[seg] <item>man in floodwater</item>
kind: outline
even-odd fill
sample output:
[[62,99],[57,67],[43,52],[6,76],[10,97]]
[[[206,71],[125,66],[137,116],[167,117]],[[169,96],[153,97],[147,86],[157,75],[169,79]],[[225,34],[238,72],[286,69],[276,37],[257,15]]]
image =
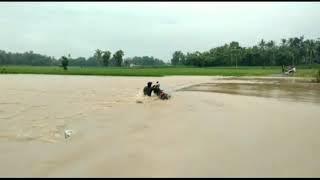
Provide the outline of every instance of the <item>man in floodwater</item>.
[[152,92],[153,91],[160,99],[165,100],[170,98],[171,96],[164,92],[160,89],[160,85],[158,81],[157,81],[155,85],[152,86],[152,82],[148,82],[147,85],[148,86],[145,86],[143,90],[144,94],[144,95],[151,96]]
[[158,81],[157,81],[155,85],[153,86],[152,87],[153,91],[160,99],[165,100],[170,98],[170,94],[169,96],[167,93],[163,92],[164,91],[160,89],[160,85]]
[[148,86],[145,86],[143,90],[145,96],[146,95],[151,96],[152,90],[153,90],[152,86],[152,82],[148,82],[147,85]]
[[160,89],[160,85],[158,81],[157,81],[155,85],[152,86],[153,91],[158,97],[159,95],[161,90]]

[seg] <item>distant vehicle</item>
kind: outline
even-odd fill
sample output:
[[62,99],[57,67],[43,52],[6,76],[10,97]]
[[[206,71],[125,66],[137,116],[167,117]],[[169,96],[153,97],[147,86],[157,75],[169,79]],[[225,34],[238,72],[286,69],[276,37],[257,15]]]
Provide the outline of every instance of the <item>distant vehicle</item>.
[[285,72],[284,73],[284,74],[289,75],[294,75],[292,74],[296,73],[296,67],[294,66],[289,66],[287,71]]

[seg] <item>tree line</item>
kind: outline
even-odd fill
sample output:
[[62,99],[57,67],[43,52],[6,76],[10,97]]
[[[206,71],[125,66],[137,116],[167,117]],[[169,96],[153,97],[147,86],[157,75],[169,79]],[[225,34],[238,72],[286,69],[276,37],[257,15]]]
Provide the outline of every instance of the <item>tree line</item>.
[[27,52],[23,53],[13,53],[0,50],[0,65],[24,65],[43,66],[57,65],[60,63],[53,57],[52,57],[35,53],[32,51]]
[[125,66],[129,66],[131,64],[141,66],[159,66],[166,65],[163,61],[157,58],[155,58],[151,56],[146,56],[138,57],[136,56],[132,58],[127,58],[124,60],[124,64]]
[[17,53],[7,52],[0,49],[0,65],[20,65],[43,66],[62,66],[65,70],[69,66],[82,66],[80,67],[89,66],[104,66],[115,67],[128,66],[132,64],[144,66],[153,66],[162,65],[166,64],[162,60],[152,57],[147,56],[128,58],[124,59],[124,52],[121,50],[116,51],[113,55],[109,50],[103,51],[97,48],[91,57],[87,58],[84,57],[72,58],[70,54],[67,56],[63,56],[58,59],[54,57],[39,54],[32,51],[21,53]]
[[[172,56],[171,60],[171,64],[175,66],[178,65],[202,67],[219,66],[232,66],[236,67],[241,66],[270,66],[293,65],[302,65],[307,64],[320,63],[320,39],[316,40],[312,39],[305,39],[304,36],[285,39],[281,39],[281,42],[278,46],[273,40],[269,41],[261,40],[258,44],[251,47],[244,47],[240,46],[239,42],[233,41],[225,45],[213,48],[207,51],[201,52],[197,51],[185,54],[180,51],[175,51]],[[61,66],[66,68],[68,66],[106,66],[113,67],[130,66],[131,64],[143,66],[161,66],[166,64],[163,60],[148,56],[124,58],[124,53],[121,49],[112,54],[109,50],[102,51],[104,50],[97,49],[90,58],[83,57],[73,58],[69,55],[60,57],[58,60],[55,57],[39,54],[32,51],[21,53],[13,53],[0,50],[0,65],[21,65],[44,66]]]
[[316,40],[310,39],[305,39],[303,35],[302,37],[297,37],[285,39],[281,39],[281,44],[277,45],[273,40],[269,41],[261,40],[258,44],[251,47],[243,47],[239,45],[239,42],[234,41],[224,45],[210,49],[209,51],[200,52],[198,51],[184,54],[182,51],[175,51],[172,56],[171,63],[173,65],[198,66],[198,67],[219,66],[232,66],[236,67],[241,66],[270,66],[293,65],[298,65],[320,63],[320,39]]

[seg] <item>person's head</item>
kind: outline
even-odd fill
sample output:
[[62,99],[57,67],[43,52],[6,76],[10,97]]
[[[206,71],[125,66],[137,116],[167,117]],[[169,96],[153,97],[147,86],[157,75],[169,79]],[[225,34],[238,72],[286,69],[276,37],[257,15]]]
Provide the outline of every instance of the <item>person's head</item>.
[[149,87],[151,87],[152,83],[153,82],[148,82],[147,85]]

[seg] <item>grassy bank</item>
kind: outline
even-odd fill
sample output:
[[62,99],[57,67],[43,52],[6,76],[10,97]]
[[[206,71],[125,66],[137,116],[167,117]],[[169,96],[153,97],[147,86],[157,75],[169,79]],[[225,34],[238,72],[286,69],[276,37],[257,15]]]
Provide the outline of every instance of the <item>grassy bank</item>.
[[[0,66],[0,74],[45,74],[78,75],[93,75],[116,76],[159,76],[182,75],[192,75],[215,76],[213,75],[222,76],[267,76],[281,73],[280,67],[268,67],[264,68],[260,67],[239,67],[237,70],[233,67],[201,68],[176,67],[146,68],[115,68],[93,67],[71,67],[66,71],[59,67],[22,66]],[[305,77],[310,77],[316,72],[316,68],[310,69],[305,67],[301,68],[298,67],[296,76]]]

